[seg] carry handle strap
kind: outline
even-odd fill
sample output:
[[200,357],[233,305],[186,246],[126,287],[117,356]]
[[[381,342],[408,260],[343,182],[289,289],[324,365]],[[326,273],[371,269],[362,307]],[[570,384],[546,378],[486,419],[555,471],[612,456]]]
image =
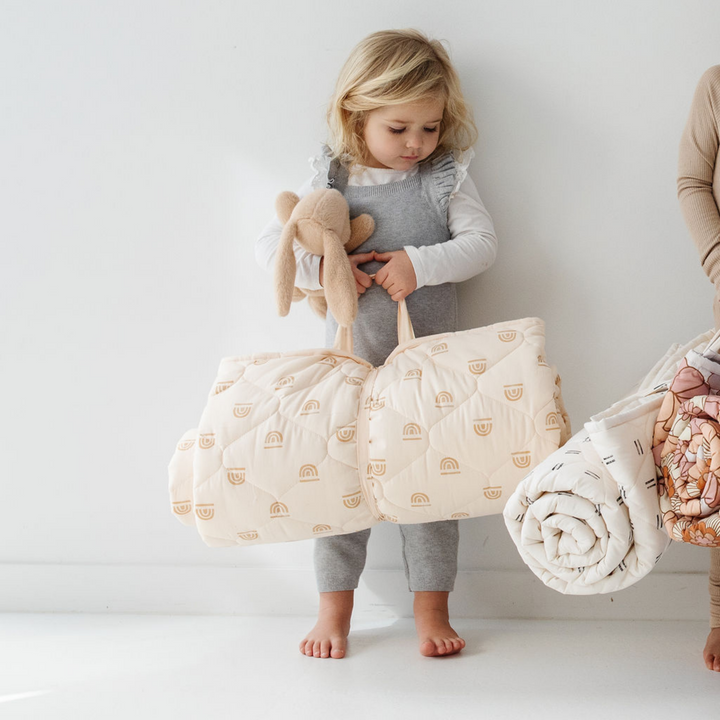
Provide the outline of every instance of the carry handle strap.
[[[407,341],[415,338],[414,331],[405,300],[404,298],[398,302],[397,321],[398,345]],[[352,326],[339,326],[336,335],[333,347],[338,350],[353,354],[353,343]],[[369,277],[374,280],[374,274]]]

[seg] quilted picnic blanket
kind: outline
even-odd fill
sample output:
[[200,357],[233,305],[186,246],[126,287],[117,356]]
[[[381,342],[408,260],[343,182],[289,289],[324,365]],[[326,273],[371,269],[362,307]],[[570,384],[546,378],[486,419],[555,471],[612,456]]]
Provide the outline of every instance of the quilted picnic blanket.
[[399,345],[378,369],[344,349],[330,348],[223,358],[197,429],[188,431],[179,442],[169,466],[171,511],[181,523],[195,527],[208,546],[228,546],[287,541],[358,531],[380,522],[417,523],[498,513],[527,470],[558,448],[570,435],[557,372],[546,362],[544,324],[539,318],[527,318],[464,331],[414,338],[403,300],[398,307]]
[[691,350],[682,361],[661,406],[654,433],[653,450],[658,480],[659,503],[667,533],[671,539],[705,547],[720,547],[720,355],[713,349],[718,336],[714,337],[705,351]]
[[541,462],[520,483],[504,509],[505,524],[525,563],[548,586],[563,593],[581,595],[613,592],[632,585],[651,571],[669,545],[658,502],[656,472],[652,450],[653,432],[660,409],[679,362],[689,349],[704,346],[712,335],[709,331],[684,346],[673,345],[629,395],[591,419],[568,443]]

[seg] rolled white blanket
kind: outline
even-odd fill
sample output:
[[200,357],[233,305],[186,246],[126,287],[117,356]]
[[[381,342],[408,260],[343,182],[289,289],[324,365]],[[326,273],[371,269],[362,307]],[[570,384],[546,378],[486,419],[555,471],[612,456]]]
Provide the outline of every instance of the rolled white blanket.
[[591,419],[584,428],[525,477],[508,501],[503,513],[507,527],[524,561],[546,585],[566,594],[595,594],[612,592],[630,586],[650,572],[669,545],[658,503],[654,459],[651,451],[654,425],[664,396],[681,359],[690,349],[703,347],[713,335],[709,331],[683,346],[673,345],[655,365],[633,393]]

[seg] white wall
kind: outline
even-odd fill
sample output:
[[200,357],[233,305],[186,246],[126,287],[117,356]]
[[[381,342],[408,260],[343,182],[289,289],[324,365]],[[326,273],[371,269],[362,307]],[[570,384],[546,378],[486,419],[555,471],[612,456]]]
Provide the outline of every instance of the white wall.
[[[166,467],[180,434],[196,424],[222,356],[323,345],[323,326],[305,305],[293,307],[291,319],[275,315],[271,278],[255,265],[252,243],[273,212],[276,194],[299,186],[311,172],[307,160],[325,137],[324,110],[337,73],[352,46],[373,30],[412,26],[447,41],[481,133],[471,174],[495,222],[501,248],[494,268],[460,286],[462,328],[530,315],[546,320],[548,356],[563,374],[564,396],[575,427],[622,396],[670,345],[711,327],[711,290],[680,214],[676,196],[677,147],[696,82],[706,67],[719,63],[720,5],[712,0],[589,2],[531,0],[439,3],[422,0],[281,3],[183,2],[3,2],[0,6],[0,152],[2,271],[0,290],[1,490],[0,564],[51,569],[57,579],[57,565],[264,568],[267,592],[286,591],[284,568],[306,569],[304,591],[312,595],[312,542],[226,550],[210,549],[170,515]],[[462,521],[461,569],[519,572],[531,580],[498,516]],[[402,572],[397,529],[382,525],[373,531],[367,568]],[[705,570],[708,555],[695,548],[674,546],[654,573]],[[32,607],[29,592],[15,594],[5,609]],[[47,610],[58,585],[45,585]],[[548,589],[545,602],[565,602]]]

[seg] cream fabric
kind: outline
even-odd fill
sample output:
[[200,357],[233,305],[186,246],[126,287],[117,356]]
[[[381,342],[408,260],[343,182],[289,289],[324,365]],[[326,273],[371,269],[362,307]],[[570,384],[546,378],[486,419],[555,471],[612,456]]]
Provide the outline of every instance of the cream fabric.
[[501,513],[505,501],[527,470],[555,450],[571,435],[556,371],[544,359],[544,322],[534,317],[464,331],[414,339],[403,301],[398,305],[401,343],[378,369],[341,348],[223,358],[198,428],[187,432],[178,445],[169,467],[172,510],[180,522],[195,527],[210,547],[276,542],[352,532],[369,527],[382,520],[406,524]]

